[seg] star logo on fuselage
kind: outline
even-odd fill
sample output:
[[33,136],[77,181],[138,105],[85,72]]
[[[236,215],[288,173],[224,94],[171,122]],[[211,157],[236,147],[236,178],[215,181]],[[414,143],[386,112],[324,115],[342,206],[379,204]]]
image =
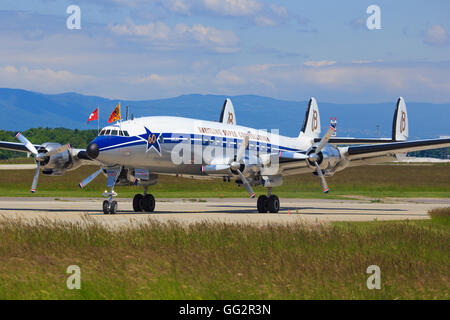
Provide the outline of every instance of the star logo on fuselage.
[[147,142],[147,147],[146,152],[153,148],[157,151],[160,156],[161,156],[161,150],[159,140],[161,133],[152,133],[148,128],[144,127],[146,131],[146,133],[141,135],[139,135],[139,137]]

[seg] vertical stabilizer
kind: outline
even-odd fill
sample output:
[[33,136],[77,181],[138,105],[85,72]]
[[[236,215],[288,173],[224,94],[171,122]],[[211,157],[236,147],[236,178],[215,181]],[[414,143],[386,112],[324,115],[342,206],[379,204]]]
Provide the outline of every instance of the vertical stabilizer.
[[397,105],[393,121],[392,140],[397,141],[403,141],[407,140],[409,132],[408,127],[408,119],[406,105],[404,100],[401,96],[397,101]]
[[219,121],[223,123],[224,123],[232,125],[236,125],[236,119],[233,105],[230,99],[228,98],[227,98],[224,103],[220,117]]
[[320,118],[318,106],[316,100],[312,97],[309,102],[302,127],[299,137],[303,135],[313,138],[319,138],[321,130],[320,123]]

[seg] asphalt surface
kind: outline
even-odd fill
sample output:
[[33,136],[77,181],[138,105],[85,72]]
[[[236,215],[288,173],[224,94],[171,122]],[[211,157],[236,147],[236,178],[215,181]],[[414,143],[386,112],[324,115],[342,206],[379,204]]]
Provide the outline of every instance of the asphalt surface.
[[162,199],[157,199],[155,213],[135,213],[132,208],[131,199],[117,199],[119,209],[117,215],[104,215],[101,208],[103,199],[71,198],[30,198],[0,198],[0,217],[28,219],[43,218],[62,221],[83,221],[88,217],[110,226],[118,226],[155,219],[162,222],[175,221],[186,224],[207,221],[218,222],[262,224],[273,223],[293,223],[297,222],[316,223],[324,223],[332,221],[363,221],[384,220],[428,219],[427,211],[433,208],[450,206],[450,198],[442,199],[421,198],[417,199],[389,199],[379,202],[368,199],[350,200],[298,199],[281,199],[281,211],[276,214],[269,213],[261,214],[256,211],[256,199]]

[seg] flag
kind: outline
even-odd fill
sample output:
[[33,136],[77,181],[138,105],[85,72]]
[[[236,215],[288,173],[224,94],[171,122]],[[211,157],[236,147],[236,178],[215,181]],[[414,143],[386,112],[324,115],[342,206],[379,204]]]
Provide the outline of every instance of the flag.
[[88,124],[90,121],[97,120],[98,120],[98,108],[94,110],[90,115],[87,122]]
[[110,116],[108,122],[109,123],[120,120],[121,119],[120,110],[120,101]]

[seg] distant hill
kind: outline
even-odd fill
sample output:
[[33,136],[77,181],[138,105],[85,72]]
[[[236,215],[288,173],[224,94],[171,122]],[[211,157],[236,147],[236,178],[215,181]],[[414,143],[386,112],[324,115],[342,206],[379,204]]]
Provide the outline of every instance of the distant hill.
[[[49,95],[17,89],[0,88],[0,130],[23,130],[34,127],[59,127],[85,129],[96,129],[96,122],[86,123],[88,116],[96,107],[100,107],[101,126],[106,125],[107,119],[118,101],[94,96],[88,96],[75,93],[68,93]],[[265,129],[279,128],[281,134],[292,136],[298,135],[304,116],[308,101],[288,101],[253,95],[230,96],[234,105],[238,124]],[[380,125],[380,136],[388,138],[391,134],[392,119],[396,101],[373,104],[336,104],[320,101],[320,96],[318,98],[322,127],[328,126],[330,116],[336,116],[338,121],[338,136],[376,137],[377,132],[376,124]],[[218,120],[225,96],[192,94],[165,99],[138,101],[121,100],[123,115],[127,104],[134,116],[169,115],[181,116],[208,120]],[[410,138],[427,138],[450,135],[450,104],[437,104],[407,101],[410,129]]]

